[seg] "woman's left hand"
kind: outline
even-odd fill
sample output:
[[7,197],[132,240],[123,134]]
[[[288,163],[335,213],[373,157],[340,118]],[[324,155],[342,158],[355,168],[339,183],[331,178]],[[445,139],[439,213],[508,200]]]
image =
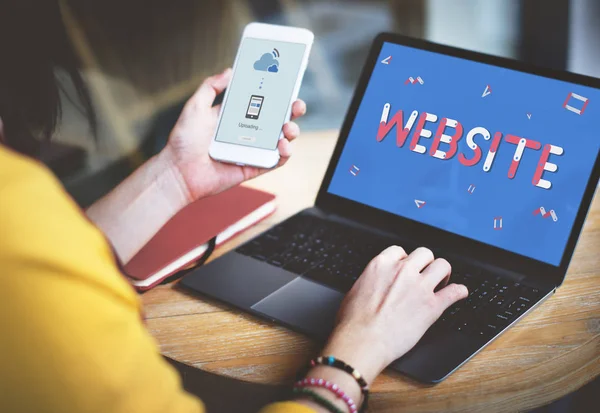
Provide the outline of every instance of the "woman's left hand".
[[[218,193],[271,170],[247,166],[240,166],[214,161],[209,155],[209,148],[217,123],[220,106],[212,106],[215,97],[227,87],[231,79],[232,73],[231,69],[226,69],[223,73],[207,78],[186,104],[177,122],[170,135],[167,145],[161,154],[166,156],[172,164],[189,202],[200,198]],[[278,167],[284,164],[289,158],[291,154],[291,143],[300,133],[298,125],[293,122],[288,122],[283,127],[285,139],[279,140],[278,147],[280,158]],[[305,115],[307,105],[301,100],[297,100],[292,106],[292,119]]]

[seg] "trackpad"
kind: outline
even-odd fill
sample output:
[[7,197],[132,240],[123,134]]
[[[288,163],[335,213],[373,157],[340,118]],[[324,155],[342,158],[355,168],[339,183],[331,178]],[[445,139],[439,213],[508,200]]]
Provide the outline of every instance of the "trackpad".
[[344,297],[342,293],[306,279],[298,277],[251,307],[252,309],[284,323],[298,330],[316,338],[327,339],[333,328],[337,312]]

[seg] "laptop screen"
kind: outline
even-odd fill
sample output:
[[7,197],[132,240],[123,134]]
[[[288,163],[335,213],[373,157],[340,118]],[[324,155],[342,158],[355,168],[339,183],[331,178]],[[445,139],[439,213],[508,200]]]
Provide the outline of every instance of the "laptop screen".
[[600,90],[540,76],[391,43],[384,43],[374,68],[328,189],[329,193],[479,241],[556,266],[560,263],[600,146]]

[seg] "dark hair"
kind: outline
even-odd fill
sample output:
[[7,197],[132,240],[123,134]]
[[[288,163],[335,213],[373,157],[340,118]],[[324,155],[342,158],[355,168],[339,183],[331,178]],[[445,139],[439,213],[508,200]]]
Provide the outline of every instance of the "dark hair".
[[62,87],[56,75],[57,69],[63,69],[74,85],[80,105],[79,108],[88,118],[93,133],[96,129],[96,121],[89,92],[79,72],[79,61],[74,52],[65,29],[58,0],[0,0],[0,116],[4,125],[4,144],[20,152],[33,156],[38,156],[40,139],[50,139],[61,117],[61,107],[60,92]]

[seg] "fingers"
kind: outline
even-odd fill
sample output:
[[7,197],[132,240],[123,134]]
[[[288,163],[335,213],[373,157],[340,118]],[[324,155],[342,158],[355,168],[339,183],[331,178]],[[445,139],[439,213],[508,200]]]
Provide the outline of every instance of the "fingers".
[[398,261],[399,261],[407,257],[407,255],[405,251],[402,247],[394,245],[387,248],[380,253],[379,256],[384,257],[388,257],[393,260]]
[[232,70],[228,68],[220,74],[214,75],[205,79],[194,95],[192,99],[197,105],[203,106],[209,108],[211,107],[217,95],[223,92],[230,82],[232,74]]
[[389,289],[390,284],[397,275],[401,265],[401,261],[406,258],[407,254],[403,248],[398,246],[390,246],[380,253],[379,255],[372,259],[363,273],[362,282],[370,283],[374,289],[383,291]]
[[436,293],[434,294],[437,298],[440,305],[439,311],[441,315],[441,313],[456,302],[465,298],[468,296],[468,290],[466,286],[458,284],[450,284],[445,287]]
[[283,129],[284,137],[286,139],[281,139],[278,143],[278,149],[280,156],[280,160],[278,163],[277,167],[283,166],[292,155],[292,147],[291,142],[299,136],[300,132],[299,126],[294,122],[289,122],[284,125]]
[[283,126],[283,130],[284,136],[288,141],[292,141],[298,137],[300,133],[300,129],[298,125],[294,122],[288,122]]
[[427,286],[432,290],[445,280],[449,278],[451,271],[451,267],[448,261],[442,258],[436,259],[430,264],[422,271],[422,275]]
[[279,141],[278,145],[278,149],[280,156],[280,165],[283,162],[287,161],[287,160],[292,154],[292,146],[290,142],[286,139],[283,139]]
[[406,259],[407,263],[419,272],[423,271],[423,269],[429,265],[434,259],[434,255],[430,249],[423,247],[419,247],[412,252]]
[[305,102],[303,100],[299,99],[294,102],[294,103],[292,107],[292,120],[302,116],[306,114],[307,107]]

